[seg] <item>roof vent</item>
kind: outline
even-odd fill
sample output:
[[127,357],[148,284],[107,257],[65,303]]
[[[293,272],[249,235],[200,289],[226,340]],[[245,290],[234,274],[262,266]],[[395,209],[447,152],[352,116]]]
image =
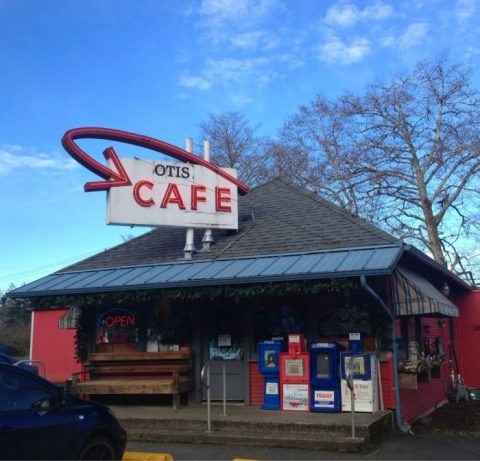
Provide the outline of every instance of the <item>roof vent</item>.
[[192,259],[193,255],[196,251],[194,243],[194,229],[192,228],[188,228],[186,234],[186,242],[183,252],[184,250],[184,255],[185,259]]
[[204,235],[202,239],[202,245],[203,243],[202,250],[204,251],[208,251],[211,249],[211,245],[215,243],[215,241],[212,234],[212,230],[210,229],[206,229]]

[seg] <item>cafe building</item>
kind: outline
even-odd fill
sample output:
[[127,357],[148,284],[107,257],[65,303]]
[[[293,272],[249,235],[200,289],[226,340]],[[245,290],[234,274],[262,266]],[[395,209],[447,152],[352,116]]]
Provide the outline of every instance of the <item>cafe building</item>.
[[[237,228],[177,227],[169,223],[15,290],[9,296],[30,298],[33,303],[31,356],[46,362],[47,378],[60,382],[71,378],[72,373],[79,375],[79,382],[89,380],[88,367],[94,354],[125,354],[141,352],[149,357],[184,354],[189,356],[189,368],[178,368],[181,382],[183,374],[188,384],[177,398],[180,405],[200,404],[206,397],[201,381],[202,368],[210,362],[212,399],[222,399],[222,368],[225,364],[227,401],[262,406],[265,402],[265,377],[258,364],[264,358],[258,345],[265,341],[282,341],[283,352],[287,352],[289,338],[300,338],[302,350],[308,352],[311,344],[338,344],[339,350],[348,351],[352,333],[361,339],[362,350],[374,356],[376,409],[393,409],[397,415],[397,423],[410,422],[429,412],[445,400],[445,383],[452,371],[458,372],[470,359],[458,337],[463,304],[476,304],[476,293],[462,280],[419,250],[297,185],[285,177],[276,177],[240,194],[227,192],[208,186],[196,195],[198,209],[208,200],[206,191],[211,190],[224,212],[232,206],[238,211]],[[156,207],[189,208],[181,189],[155,197],[152,184],[139,178],[129,187],[143,204],[154,202]],[[470,318],[479,323],[478,314],[469,309]],[[145,367],[139,373],[139,379],[147,372]]]

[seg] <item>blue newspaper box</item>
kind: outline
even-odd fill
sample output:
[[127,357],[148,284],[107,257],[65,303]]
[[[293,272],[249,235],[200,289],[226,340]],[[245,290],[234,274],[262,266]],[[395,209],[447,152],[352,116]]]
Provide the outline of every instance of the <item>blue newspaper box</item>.
[[352,369],[353,380],[357,380],[368,381],[372,380],[372,372],[371,359],[372,353],[362,352],[364,353],[345,352],[341,352],[341,376],[342,380],[346,380],[348,366],[352,357],[355,356],[354,363]]
[[358,354],[364,352],[364,337],[363,333],[349,333],[349,352],[355,353]]
[[325,343],[319,342],[310,345],[310,379],[311,389],[310,410],[313,412],[341,412],[341,392],[339,372],[339,356],[341,346],[335,343]]
[[280,407],[280,385],[279,381],[280,361],[280,354],[283,348],[283,342],[279,340],[267,340],[258,343],[259,365],[259,370],[264,376],[264,404],[261,409],[274,410],[278,410]]

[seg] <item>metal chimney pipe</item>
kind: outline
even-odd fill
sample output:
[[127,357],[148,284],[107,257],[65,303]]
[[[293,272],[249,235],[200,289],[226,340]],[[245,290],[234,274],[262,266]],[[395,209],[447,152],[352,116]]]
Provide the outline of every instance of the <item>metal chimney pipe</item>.
[[[184,249],[184,259],[192,259],[193,255],[196,251],[194,243],[194,228],[188,228],[186,232],[186,243]],[[190,153],[193,153],[193,140],[191,137],[187,137],[185,141],[185,150]]]
[[[209,251],[211,246],[211,245],[215,243],[215,241],[212,234],[212,229],[206,229],[204,235],[202,239],[202,250],[205,251]],[[208,140],[204,140],[203,145],[203,156],[205,160],[210,162],[210,141]]]

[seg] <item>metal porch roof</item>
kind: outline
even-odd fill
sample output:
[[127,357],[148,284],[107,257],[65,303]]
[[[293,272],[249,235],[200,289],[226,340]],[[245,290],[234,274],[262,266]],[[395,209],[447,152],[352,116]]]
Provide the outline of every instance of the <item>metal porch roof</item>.
[[134,290],[172,288],[202,286],[305,280],[338,277],[347,277],[363,275],[386,275],[392,272],[404,249],[403,245],[387,245],[381,246],[340,249],[297,254],[291,254],[236,258],[229,259],[178,261],[167,263],[55,273],[42,278],[11,291],[8,295],[12,297],[31,297]]

